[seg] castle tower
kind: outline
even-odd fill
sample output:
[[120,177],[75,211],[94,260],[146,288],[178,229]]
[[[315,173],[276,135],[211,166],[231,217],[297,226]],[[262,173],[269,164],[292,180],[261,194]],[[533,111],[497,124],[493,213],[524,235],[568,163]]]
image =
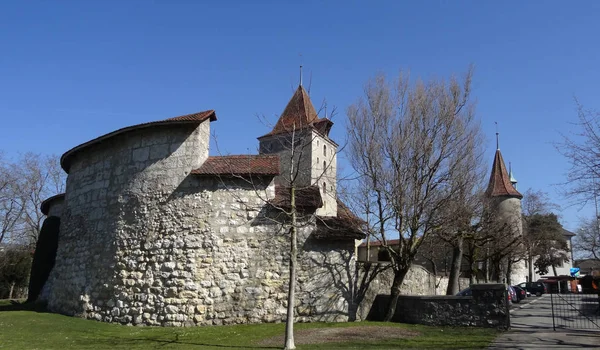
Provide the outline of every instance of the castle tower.
[[495,155],[489,182],[486,194],[492,200],[492,204],[495,209],[497,209],[497,214],[502,217],[506,217],[508,216],[518,218],[520,222],[521,214],[521,200],[523,197],[514,186],[507,171],[500,149],[497,149]]
[[307,92],[302,85],[299,85],[271,132],[258,138],[260,154],[278,154],[280,158],[281,174],[276,180],[276,184],[283,186],[289,186],[292,182],[299,188],[314,186],[318,186],[323,200],[323,206],[317,210],[316,214],[320,216],[337,216],[336,192],[337,156],[337,144],[329,138],[329,132],[334,122],[326,118],[319,118]]
[[[489,182],[486,194],[490,201],[490,209],[494,212],[497,222],[507,224],[512,236],[518,236],[522,235],[521,200],[523,196],[515,187],[516,181],[512,175],[512,168],[509,176],[499,147],[496,151]],[[527,276],[526,267],[523,262],[519,262],[511,267],[511,283],[517,283],[525,281],[525,276]]]

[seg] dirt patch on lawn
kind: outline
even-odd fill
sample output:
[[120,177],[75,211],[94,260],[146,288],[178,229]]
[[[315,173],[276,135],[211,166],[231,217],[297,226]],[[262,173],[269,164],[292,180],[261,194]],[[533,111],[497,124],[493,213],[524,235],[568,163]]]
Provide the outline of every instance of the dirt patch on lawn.
[[[363,341],[367,342],[388,339],[397,339],[414,337],[421,334],[416,331],[408,330],[396,327],[382,326],[357,326],[353,327],[342,327],[320,328],[304,329],[295,331],[294,336],[295,344],[312,344],[329,343],[350,342]],[[270,345],[280,345],[284,343],[284,335],[263,339],[258,345],[272,346]]]

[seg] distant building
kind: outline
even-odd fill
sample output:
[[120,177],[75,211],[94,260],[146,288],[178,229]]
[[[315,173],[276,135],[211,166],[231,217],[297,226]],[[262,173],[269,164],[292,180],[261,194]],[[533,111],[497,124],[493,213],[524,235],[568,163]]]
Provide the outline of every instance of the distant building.
[[574,267],[579,267],[580,269],[580,274],[581,276],[590,275],[596,275],[600,276],[600,260],[596,259],[581,259],[579,260],[575,260],[574,263]]

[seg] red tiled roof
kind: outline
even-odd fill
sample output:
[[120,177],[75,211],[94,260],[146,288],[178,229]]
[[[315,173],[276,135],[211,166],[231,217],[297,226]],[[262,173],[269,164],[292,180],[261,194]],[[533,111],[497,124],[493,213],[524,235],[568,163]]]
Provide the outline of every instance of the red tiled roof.
[[48,215],[49,209],[50,206],[53,201],[60,199],[64,199],[65,195],[65,193],[61,193],[50,197],[45,200],[41,203],[40,209],[41,211],[44,215]]
[[[296,200],[296,207],[301,210],[315,210],[323,206],[321,194],[318,186],[313,185],[313,186],[297,188],[295,192]],[[285,186],[277,185],[275,188],[275,198],[269,202],[275,206],[280,208],[289,209],[291,205],[291,199],[290,188]]]
[[198,175],[216,175],[223,176],[244,175],[267,176],[278,176],[280,172],[279,155],[231,155],[229,156],[211,156],[203,163],[201,167],[192,171],[191,174]]
[[515,197],[520,199],[523,197],[514,187],[511,183],[506,168],[504,161],[499,149],[496,152],[493,165],[489,183],[486,194],[491,197],[506,196]]
[[[386,242],[388,246],[395,246],[399,244],[399,239],[393,239],[391,240],[387,240]],[[383,242],[378,240],[375,240],[370,242],[370,246],[372,247],[376,247],[384,245],[383,244]],[[367,246],[367,242],[363,242],[359,247],[365,247]]]
[[212,122],[213,121],[218,120],[217,119],[214,109],[201,112],[180,116],[158,121],[144,123],[122,128],[107,134],[101,136],[79,145],[71,149],[62,155],[61,160],[61,166],[68,174],[70,167],[70,161],[73,155],[92,145],[99,143],[105,140],[124,133],[144,128],[169,125],[192,124],[198,124],[203,122],[208,119]]
[[288,103],[272,131],[260,137],[258,139],[265,137],[284,133],[288,133],[294,130],[299,130],[307,128],[314,128],[322,134],[327,136],[333,122],[326,118],[319,118],[315,109],[306,90],[300,85]]
[[343,202],[338,199],[337,202],[337,216],[333,217],[329,217],[319,216],[317,222],[319,228],[315,234],[315,238],[322,239],[361,239],[365,238],[364,227],[365,229],[365,222],[354,214]]

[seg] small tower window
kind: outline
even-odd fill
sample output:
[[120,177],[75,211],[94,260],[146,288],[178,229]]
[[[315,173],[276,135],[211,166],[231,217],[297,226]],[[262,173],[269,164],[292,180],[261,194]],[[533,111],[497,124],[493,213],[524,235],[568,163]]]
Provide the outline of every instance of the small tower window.
[[323,145],[323,155],[326,156],[326,145]]
[[326,189],[327,187],[325,182],[323,182],[323,193],[325,194],[327,190]]
[[326,168],[326,161],[323,161],[323,169],[325,172]]
[[317,157],[317,164],[321,163],[320,162],[319,157]]

